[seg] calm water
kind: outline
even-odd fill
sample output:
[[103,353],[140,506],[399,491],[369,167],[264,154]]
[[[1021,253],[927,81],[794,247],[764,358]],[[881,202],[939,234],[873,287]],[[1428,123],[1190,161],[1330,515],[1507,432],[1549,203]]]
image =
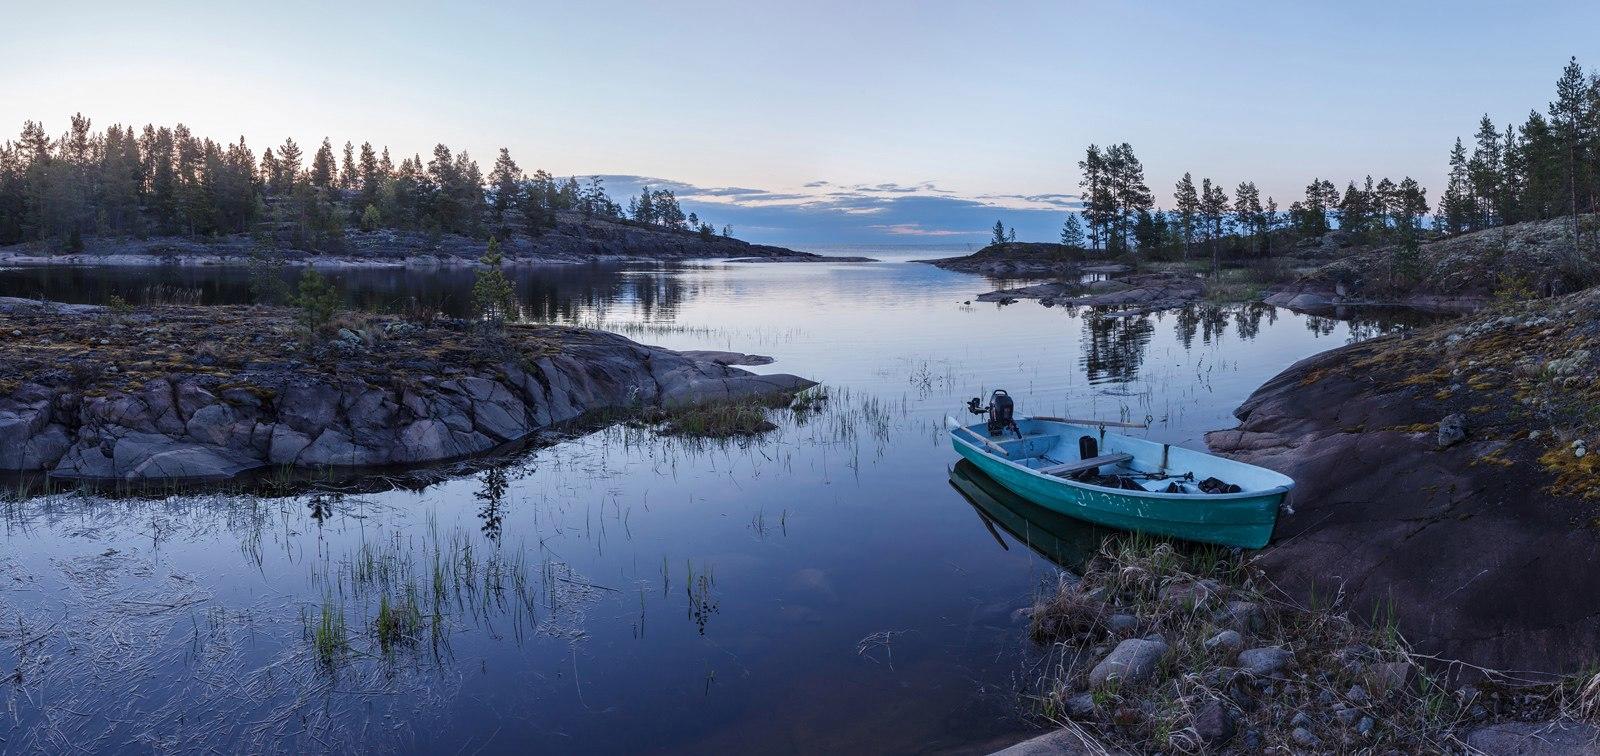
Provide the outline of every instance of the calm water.
[[[1294,361],[1390,327],[1316,319],[1264,306],[1197,308],[1129,319],[1102,319],[1033,303],[964,305],[993,282],[907,262],[852,265],[697,265],[671,269],[572,267],[520,271],[517,280],[529,318],[597,324],[664,347],[733,349],[776,356],[763,370],[794,372],[823,381],[833,396],[822,411],[803,417],[779,413],[779,430],[753,444],[685,444],[627,428],[609,428],[531,454],[505,467],[412,491],[268,499],[234,494],[154,500],[110,500],[67,494],[6,504],[0,558],[0,693],[0,752],[199,750],[694,752],[937,751],[959,749],[1028,729],[1015,693],[1027,685],[1031,649],[1013,614],[1063,564],[1092,549],[1100,534],[1035,512],[959,470],[940,426],[968,397],[1006,387],[1028,413],[1151,419],[1150,437],[1203,449],[1203,433],[1232,425],[1231,411],[1258,385]],[[180,296],[211,303],[244,297],[249,276],[233,270],[0,270],[0,294],[88,301]],[[338,276],[351,298],[373,308],[458,307],[465,299],[471,273],[370,271]],[[322,662],[315,637],[343,617],[346,645]],[[848,249],[894,260],[954,254],[961,250]],[[398,631],[374,632],[381,611]]]

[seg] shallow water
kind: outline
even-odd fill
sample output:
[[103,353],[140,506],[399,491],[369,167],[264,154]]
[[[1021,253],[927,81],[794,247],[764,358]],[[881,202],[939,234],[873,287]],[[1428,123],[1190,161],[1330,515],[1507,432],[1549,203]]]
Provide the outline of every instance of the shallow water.
[[[1148,437],[1202,449],[1204,432],[1233,425],[1232,410],[1257,386],[1296,360],[1394,327],[1384,320],[1349,324],[1261,306],[1204,307],[1112,320],[1026,301],[1005,307],[967,302],[996,283],[903,260],[961,254],[962,249],[819,249],[895,260],[878,264],[700,264],[668,268],[566,267],[517,271],[527,317],[603,326],[661,346],[759,352],[778,360],[755,370],[794,372],[822,381],[832,397],[814,414],[775,413],[780,429],[753,444],[694,444],[615,426],[535,452],[508,465],[413,491],[268,499],[239,494],[133,501],[64,494],[4,504],[0,552],[0,676],[0,751],[298,750],[667,752],[937,751],[980,743],[1028,729],[1016,692],[1027,688],[1032,651],[1014,612],[1055,575],[1055,564],[1093,547],[1099,533],[963,495],[942,425],[969,397],[1006,387],[1026,413],[1150,420]],[[105,270],[0,270],[0,294],[92,301],[182,296],[213,304],[247,295],[246,272],[189,269]],[[406,309],[413,300],[449,311],[464,302],[471,272],[349,271],[337,276],[353,300],[375,308]],[[347,629],[325,662],[314,639],[325,615]],[[373,619],[386,607],[394,633],[376,633]]]

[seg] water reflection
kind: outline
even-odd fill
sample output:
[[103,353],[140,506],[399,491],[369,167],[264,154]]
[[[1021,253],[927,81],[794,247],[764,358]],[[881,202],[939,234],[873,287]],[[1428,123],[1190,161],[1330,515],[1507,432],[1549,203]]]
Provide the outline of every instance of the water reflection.
[[1130,382],[1138,377],[1154,328],[1151,315],[1131,316],[1086,317],[1083,322],[1082,356],[1080,361],[1090,385],[1115,382]]
[[481,477],[481,487],[474,493],[474,497],[482,503],[478,511],[478,516],[482,522],[481,531],[491,542],[498,543],[500,539],[505,515],[503,508],[509,483],[509,479],[505,466],[496,466],[485,470]]
[[[544,321],[570,321],[624,307],[647,320],[674,319],[684,303],[699,294],[697,279],[680,275],[681,268],[669,265],[553,265],[507,267],[506,272],[515,285],[523,318]],[[113,295],[133,304],[236,304],[252,302],[252,271],[241,267],[204,267],[155,266],[118,268],[38,267],[0,269],[0,295],[80,303],[105,303]],[[349,307],[378,312],[409,312],[430,311],[460,317],[470,313],[474,269],[450,267],[431,269],[347,269],[328,272]],[[269,272],[292,285],[300,274],[295,268]]]
[[977,512],[984,525],[1003,549],[1010,549],[996,528],[1002,530],[1015,540],[1057,565],[1078,573],[1097,552],[1105,537],[1116,532],[1041,507],[1019,496],[996,482],[969,461],[963,459],[958,461],[949,473],[949,482]]
[[[73,744],[53,739],[59,723],[107,751],[149,732],[190,750],[475,750],[750,752],[772,751],[927,752],[935,744],[977,744],[1018,729],[1014,691],[1020,633],[1006,618],[1038,585],[1040,557],[1072,568],[1093,554],[1105,531],[1027,503],[953,458],[943,419],[985,388],[1008,387],[1026,412],[1153,415],[1147,438],[1203,449],[1204,432],[1233,425],[1232,410],[1291,362],[1407,321],[1376,318],[1343,325],[1261,305],[1205,305],[1121,319],[1024,302],[1005,309],[960,305],[988,287],[980,279],[913,264],[850,265],[569,266],[515,271],[525,311],[532,319],[593,322],[668,348],[760,351],[778,358],[771,368],[823,380],[829,399],[774,418],[779,429],[749,444],[694,444],[623,426],[589,431],[501,466],[395,488],[340,485],[341,494],[267,499],[226,495],[107,501],[87,494],[0,507],[0,587],[0,652],[0,675],[19,668],[31,683],[0,690],[18,703],[0,748],[62,752]],[[244,270],[0,270],[0,293],[97,302],[116,292],[132,301],[158,278],[211,302],[240,300],[249,289]],[[471,287],[471,270],[338,272],[352,301],[379,308],[462,310]],[[347,652],[333,677],[312,641],[324,615],[348,622]]]

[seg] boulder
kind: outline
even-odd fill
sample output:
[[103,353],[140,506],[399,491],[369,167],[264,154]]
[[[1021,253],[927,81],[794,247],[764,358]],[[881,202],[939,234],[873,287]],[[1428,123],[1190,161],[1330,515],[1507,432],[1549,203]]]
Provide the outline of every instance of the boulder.
[[1090,686],[1098,688],[1112,682],[1123,688],[1137,687],[1153,680],[1159,664],[1170,650],[1165,641],[1131,638],[1122,641],[1100,662],[1091,669],[1088,677]]

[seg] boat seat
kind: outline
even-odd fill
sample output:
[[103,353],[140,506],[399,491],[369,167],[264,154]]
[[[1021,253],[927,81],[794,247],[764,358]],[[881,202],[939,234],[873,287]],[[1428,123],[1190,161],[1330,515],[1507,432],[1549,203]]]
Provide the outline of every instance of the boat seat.
[[1117,453],[1102,455],[1082,460],[1036,469],[1042,474],[1062,476],[1111,464],[1124,463],[1133,460],[1133,455],[1126,453]]

